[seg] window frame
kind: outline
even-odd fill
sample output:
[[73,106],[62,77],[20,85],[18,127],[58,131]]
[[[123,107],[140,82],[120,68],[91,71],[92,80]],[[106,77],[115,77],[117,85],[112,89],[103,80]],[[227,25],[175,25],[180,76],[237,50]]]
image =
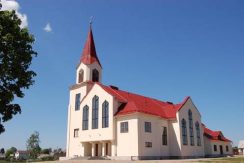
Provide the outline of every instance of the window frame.
[[145,142],[145,147],[148,148],[152,148],[152,142]]
[[75,128],[77,129],[74,129],[73,137],[76,138],[80,137],[79,136],[79,128]]
[[88,130],[89,128],[89,108],[86,104],[83,108],[83,115],[82,126],[82,130]]
[[185,119],[183,118],[181,121],[182,135],[182,144],[184,145],[188,145],[188,141],[187,130],[187,124]]
[[99,123],[99,97],[96,95],[95,95],[92,100],[92,129],[98,129]]
[[146,133],[151,133],[152,131],[152,127],[151,122],[144,122],[144,129]]
[[192,112],[189,108],[188,113],[189,126],[190,138],[190,145],[193,146],[195,145],[194,138],[194,132],[193,121]]
[[167,127],[163,127],[162,141],[162,145],[166,146],[165,145],[167,146],[168,144],[167,136],[168,138],[167,134],[168,135],[167,131]]
[[213,148],[214,148],[214,152],[217,152],[218,148],[217,150],[217,145],[214,145]]
[[108,128],[109,126],[109,105],[108,101],[105,100],[102,105],[102,128]]
[[78,92],[75,96],[75,111],[81,110],[80,109],[80,100],[81,94],[79,93]]
[[200,125],[198,121],[195,123],[196,132],[197,142],[197,146],[201,146],[201,134]]
[[120,133],[128,133],[129,131],[129,126],[128,121],[123,121],[125,122],[120,122]]

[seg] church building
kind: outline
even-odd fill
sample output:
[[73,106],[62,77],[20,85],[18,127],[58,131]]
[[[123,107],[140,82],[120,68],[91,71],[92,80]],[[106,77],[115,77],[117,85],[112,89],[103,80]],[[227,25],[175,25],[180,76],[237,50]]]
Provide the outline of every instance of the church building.
[[182,102],[176,104],[171,102],[167,102],[122,90],[114,85],[107,86],[102,83],[102,65],[97,55],[91,25],[90,26],[87,39],[81,55],[80,62],[76,69],[76,83],[70,87],[70,96],[68,110],[66,158],[82,157],[88,159],[92,157],[105,157],[109,159],[120,159],[127,160],[150,159],[181,158],[213,157],[232,154],[232,143],[229,139],[225,138],[221,131],[212,131],[203,124],[201,119],[202,115],[192,101],[191,97],[185,97]]

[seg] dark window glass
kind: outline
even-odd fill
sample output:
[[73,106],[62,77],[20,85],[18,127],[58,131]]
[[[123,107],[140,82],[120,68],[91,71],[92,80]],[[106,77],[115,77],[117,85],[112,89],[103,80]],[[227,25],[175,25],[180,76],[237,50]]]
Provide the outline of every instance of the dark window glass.
[[79,129],[74,129],[74,136],[75,138],[79,136]]
[[197,139],[197,146],[201,146],[201,135],[200,132],[201,134],[200,130],[200,126],[198,122],[195,123],[195,124]]
[[99,80],[99,74],[98,70],[94,69],[92,72],[92,81],[94,82],[98,82]]
[[183,118],[181,122],[182,130],[182,135],[183,145],[187,145],[188,143],[187,137],[187,133],[186,120],[184,119]]
[[214,145],[214,151],[217,151],[217,145]]
[[82,130],[88,130],[89,115],[89,108],[86,104],[86,106],[84,106],[83,111],[83,119]]
[[121,122],[120,125],[120,132],[123,133],[128,133],[128,122]]
[[83,79],[84,73],[82,69],[79,73],[78,83],[79,81],[79,83],[83,82]]
[[75,100],[75,109],[76,111],[80,109],[80,93],[78,93],[77,95],[76,93]]
[[190,137],[190,142],[191,146],[194,146],[194,138],[193,123],[192,112],[190,109],[188,112],[189,125]]
[[92,129],[97,129],[98,127],[98,117],[99,103],[99,97],[98,96],[94,96],[92,100]]
[[102,105],[102,127],[105,128],[109,127],[109,104],[106,100]]
[[145,122],[145,132],[151,132],[151,122]]
[[226,151],[228,152],[229,151],[229,147],[227,145],[226,147]]
[[162,141],[162,145],[167,145],[167,127],[163,127]]
[[145,142],[145,147],[150,148],[152,147],[152,142]]

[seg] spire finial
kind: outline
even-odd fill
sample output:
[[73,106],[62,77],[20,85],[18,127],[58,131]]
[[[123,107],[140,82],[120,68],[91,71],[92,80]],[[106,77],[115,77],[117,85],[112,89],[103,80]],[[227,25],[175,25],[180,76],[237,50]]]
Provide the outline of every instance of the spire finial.
[[90,16],[90,19],[89,22],[91,28],[94,18],[94,16]]

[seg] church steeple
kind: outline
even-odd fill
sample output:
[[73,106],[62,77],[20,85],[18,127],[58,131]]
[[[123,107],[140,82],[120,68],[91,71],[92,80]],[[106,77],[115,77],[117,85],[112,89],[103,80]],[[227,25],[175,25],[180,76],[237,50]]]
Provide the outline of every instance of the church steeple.
[[101,64],[97,56],[96,51],[94,40],[93,36],[91,22],[90,25],[87,39],[85,45],[83,49],[82,54],[80,61],[81,62],[88,65],[94,63],[94,62],[98,62],[98,63],[101,67]]
[[84,82],[90,81],[97,82],[101,82],[102,72],[102,67],[100,62],[97,56],[96,51],[93,35],[92,31],[91,22],[90,24],[89,30],[88,34],[87,39],[84,46],[80,60],[80,63],[78,67],[77,66],[76,77],[76,83],[78,84]]

